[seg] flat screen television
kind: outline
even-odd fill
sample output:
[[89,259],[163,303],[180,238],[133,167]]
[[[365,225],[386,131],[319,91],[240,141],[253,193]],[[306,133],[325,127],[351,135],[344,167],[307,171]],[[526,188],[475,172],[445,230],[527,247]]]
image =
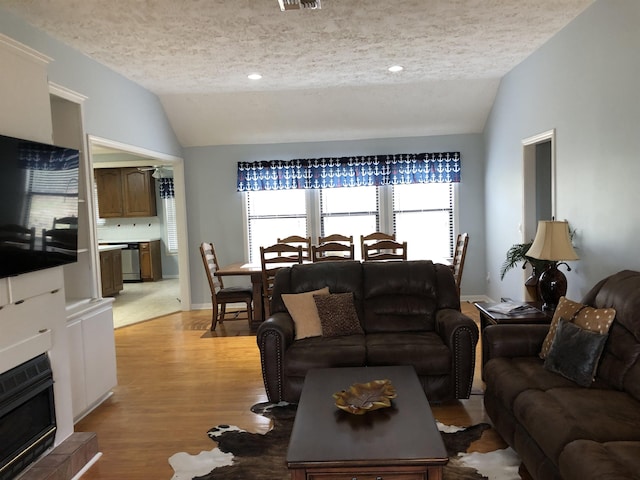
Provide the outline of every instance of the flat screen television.
[[0,135],[0,278],[12,276],[71,263],[77,262],[78,226],[78,200],[79,150]]

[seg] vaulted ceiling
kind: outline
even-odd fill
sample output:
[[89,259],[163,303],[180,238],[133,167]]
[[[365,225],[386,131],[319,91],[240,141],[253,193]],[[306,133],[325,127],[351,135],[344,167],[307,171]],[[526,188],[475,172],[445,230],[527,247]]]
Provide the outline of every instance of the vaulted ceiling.
[[[501,78],[589,6],[594,0],[322,0],[322,9],[280,12],[277,0],[108,0],[58,0],[45,2],[38,0],[0,0],[0,5],[41,30],[157,94],[182,145],[187,146],[378,138],[482,132]],[[391,65],[401,65],[405,69],[394,74],[387,70]],[[250,73],[261,73],[260,81],[246,78]]]

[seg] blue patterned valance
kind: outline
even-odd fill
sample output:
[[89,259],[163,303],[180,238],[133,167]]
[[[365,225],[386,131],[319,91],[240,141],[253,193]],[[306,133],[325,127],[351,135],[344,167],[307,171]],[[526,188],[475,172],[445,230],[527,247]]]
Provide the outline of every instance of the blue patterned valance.
[[461,174],[459,151],[446,153],[428,153],[346,157],[332,157],[313,159],[299,159],[288,161],[279,161],[238,162],[238,170],[237,191],[246,191],[323,188],[391,185],[421,183],[459,183]]
[[159,178],[159,187],[160,195],[161,199],[170,199],[175,197],[174,186],[173,178]]
[[59,171],[64,170],[77,170],[79,167],[79,154],[78,150],[71,149],[52,146],[25,141],[19,144],[19,160],[22,168],[33,170]]

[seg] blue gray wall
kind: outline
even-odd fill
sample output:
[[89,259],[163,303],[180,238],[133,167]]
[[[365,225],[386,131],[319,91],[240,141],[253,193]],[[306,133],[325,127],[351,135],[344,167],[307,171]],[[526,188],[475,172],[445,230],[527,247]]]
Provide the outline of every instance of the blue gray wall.
[[237,162],[278,159],[309,158],[329,156],[367,155],[412,152],[460,151],[462,160],[462,180],[459,186],[459,230],[470,233],[470,242],[462,285],[462,295],[481,295],[485,293],[484,273],[486,269],[484,258],[484,147],[481,135],[453,135],[447,136],[305,143],[223,146],[186,148],[184,152],[189,233],[190,242],[195,247],[190,250],[192,300],[195,305],[210,302],[210,296],[197,245],[203,241],[214,241],[221,263],[245,262],[243,208],[243,195],[236,192]]
[[503,282],[499,280],[499,268],[509,247],[522,240],[518,228],[522,218],[522,139],[556,128],[557,219],[567,219],[577,233],[575,240],[581,260],[571,263],[573,271],[567,274],[569,298],[578,299],[602,277],[626,268],[640,269],[640,190],[637,183],[640,178],[640,87],[640,3],[635,0],[599,0],[505,77],[502,81],[485,130],[486,156],[486,219],[487,271],[489,275],[488,294],[495,299],[505,296],[522,299],[522,272],[518,269],[510,271]]

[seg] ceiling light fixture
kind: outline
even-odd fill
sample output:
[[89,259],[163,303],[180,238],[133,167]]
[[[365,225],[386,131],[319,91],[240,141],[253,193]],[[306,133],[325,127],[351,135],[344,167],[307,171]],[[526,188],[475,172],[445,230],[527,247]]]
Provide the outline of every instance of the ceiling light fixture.
[[249,74],[248,77],[251,80],[258,80],[262,78],[262,75],[261,75],[257,73],[251,73],[253,74]]
[[387,69],[391,72],[399,72],[403,70],[404,69],[402,66],[398,65],[395,65],[390,67]]
[[281,11],[293,10],[308,9],[321,9],[321,0],[278,0]]

